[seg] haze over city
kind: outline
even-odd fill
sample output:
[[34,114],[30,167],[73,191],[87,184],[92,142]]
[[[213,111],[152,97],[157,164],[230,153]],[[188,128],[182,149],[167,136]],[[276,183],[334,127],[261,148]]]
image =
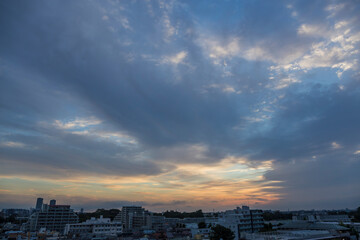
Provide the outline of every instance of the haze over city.
[[75,209],[120,208],[125,205],[140,205],[152,211],[175,209],[182,211],[231,209],[241,205],[264,209],[354,209],[360,205],[360,14],[360,1],[160,1],[0,1],[0,208],[32,208],[37,197],[56,199],[58,204],[69,204]]

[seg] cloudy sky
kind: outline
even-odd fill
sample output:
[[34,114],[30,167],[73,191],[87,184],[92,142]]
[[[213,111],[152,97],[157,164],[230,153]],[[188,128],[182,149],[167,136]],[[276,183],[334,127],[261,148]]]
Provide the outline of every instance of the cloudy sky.
[[56,198],[60,204],[70,204],[76,209],[116,208],[129,204],[140,204],[150,210],[159,211],[167,209],[192,210],[201,208],[206,211],[228,209],[244,203],[254,208],[293,209],[355,208],[360,205],[360,1],[167,1],[163,0],[139,1],[19,1],[4,0],[0,5],[0,207],[33,207],[37,197]]

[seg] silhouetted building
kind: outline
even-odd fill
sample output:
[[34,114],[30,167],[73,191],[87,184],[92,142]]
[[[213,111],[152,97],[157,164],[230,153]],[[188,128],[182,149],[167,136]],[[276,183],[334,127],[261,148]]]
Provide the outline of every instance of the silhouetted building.
[[52,200],[50,200],[50,206],[55,205],[56,205],[56,200],[54,199]]
[[37,198],[36,207],[34,208],[38,211],[40,211],[42,208],[43,202],[43,198]]
[[30,213],[31,212],[27,209],[18,209],[11,208],[7,209],[2,209],[1,213],[0,214],[2,217],[7,218],[13,216],[16,218],[16,219],[29,217]]

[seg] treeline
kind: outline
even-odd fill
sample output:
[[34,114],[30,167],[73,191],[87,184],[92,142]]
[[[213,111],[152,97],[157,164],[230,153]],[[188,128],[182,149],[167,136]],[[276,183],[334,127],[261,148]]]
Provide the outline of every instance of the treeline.
[[188,218],[200,218],[204,217],[204,215],[201,209],[194,212],[184,212],[172,211],[174,210],[164,212],[161,214],[155,214],[157,215],[161,215],[167,218],[181,218],[179,219]]
[[292,219],[292,214],[290,213],[286,213],[278,211],[270,212],[272,211],[266,211],[263,213],[263,217],[265,221],[278,220],[285,220]]
[[78,214],[79,218],[79,221],[82,222],[87,221],[85,220],[91,219],[91,217],[99,218],[101,215],[105,218],[109,218],[112,220],[114,219],[116,215],[120,213],[120,210],[118,209],[108,209],[110,210],[102,209],[98,209],[94,212],[90,213],[80,213]]
[[[104,209],[98,209],[94,212],[90,213],[78,213],[80,223],[81,222],[83,222],[89,219],[91,219],[91,217],[99,218],[101,215],[105,218],[110,218],[112,221],[115,217],[115,216],[119,214],[120,210],[118,209],[112,209],[108,210]],[[158,216],[163,216],[167,218],[181,218],[179,219],[188,218],[199,218],[204,217],[202,210],[200,210],[193,212],[181,212],[170,210],[172,211],[168,211],[161,213],[153,213],[153,215]]]
[[[90,213],[78,213],[80,222],[86,221],[92,217],[98,218],[102,215],[105,218],[110,218],[112,221],[118,213],[119,215],[120,209],[108,209],[110,210],[102,209],[98,209],[94,212]],[[179,219],[188,218],[200,218],[205,217],[201,209],[194,212],[180,212],[172,210],[161,213],[154,213],[154,215],[161,216],[168,218],[181,218]],[[289,213],[277,211],[264,211],[263,215],[264,221],[279,220],[285,220],[292,219],[292,213]],[[335,211],[329,211],[328,213],[331,215],[335,215],[340,214],[349,215],[353,221],[360,222],[360,206],[354,211],[349,212]],[[5,221],[5,219],[0,219],[1,223]],[[15,220],[14,218],[10,220]]]

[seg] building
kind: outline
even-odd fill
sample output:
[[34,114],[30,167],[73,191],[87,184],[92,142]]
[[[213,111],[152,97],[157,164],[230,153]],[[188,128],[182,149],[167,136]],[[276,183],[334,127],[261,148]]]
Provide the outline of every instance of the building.
[[117,236],[117,235],[122,233],[122,223],[120,222],[111,222],[110,218],[104,218],[101,215],[99,219],[92,218],[83,223],[67,224],[66,224],[64,232],[65,235],[74,235],[85,236],[89,235],[104,236]]
[[339,222],[339,223],[341,222],[345,223],[343,222],[351,222],[351,220],[348,215],[319,215],[318,217],[321,222]]
[[263,214],[262,210],[252,210],[247,206],[242,206],[242,208],[238,207],[235,209],[226,211],[220,214],[219,219],[219,224],[223,226],[228,228],[234,232],[235,238],[236,240],[240,239],[242,233],[253,233],[258,231],[263,228],[264,224],[263,218],[262,214]]
[[349,229],[338,224],[327,223],[314,221],[300,220],[295,220],[293,221],[289,221],[282,225],[278,226],[276,231],[272,231],[259,233],[246,233],[244,238],[249,239],[282,239],[286,240],[295,239],[309,239],[336,240],[340,239],[345,240],[351,239]]
[[10,208],[8,209],[2,209],[1,213],[0,214],[3,218],[8,218],[12,216],[13,216],[17,219],[22,218],[28,218],[30,214],[30,211],[27,209],[18,209]]
[[280,230],[322,230],[340,232],[344,232],[348,231],[348,228],[341,226],[338,224],[324,223],[320,222],[308,221],[293,221],[286,224],[282,225],[277,228]]
[[205,218],[203,217],[199,217],[201,218],[184,218],[182,221],[182,223],[196,223],[205,222]]
[[34,208],[38,211],[40,211],[42,208],[43,202],[43,198],[37,198],[36,207]]
[[56,205],[56,200],[54,198],[52,201],[51,199],[49,205],[51,206]]
[[116,222],[122,222],[122,216],[121,211],[114,217],[113,221]]
[[257,232],[261,230],[264,227],[263,212],[262,210],[250,210],[251,224],[251,232]]
[[[78,217],[70,207],[70,205],[52,205],[42,204],[41,210],[35,212],[31,215],[29,219],[26,227],[28,231],[38,231],[42,228],[45,228],[47,230],[54,231],[63,232],[66,224],[78,223]],[[39,203],[39,200],[36,202]]]
[[196,228],[191,228],[192,239],[201,240],[209,240],[210,238],[211,232],[211,228],[200,228],[202,229]]
[[149,215],[147,211],[145,211],[145,209],[140,206],[124,206],[122,207],[121,216],[121,221],[124,225],[124,231],[127,232],[136,231],[141,229],[146,226],[146,216]]
[[306,239],[311,240],[309,239],[316,240],[338,240],[340,239],[347,240],[349,239],[349,235],[342,235],[344,236],[335,235],[325,230],[293,230],[291,231],[277,231],[253,233],[246,233],[244,238],[246,239],[267,240],[271,239],[284,240],[301,240]]
[[163,216],[159,216],[149,215],[148,214],[146,224],[147,222],[147,228],[150,229],[155,230],[157,232],[164,231],[165,229],[165,217]]
[[310,221],[329,222],[351,222],[351,220],[348,215],[330,215],[325,212],[326,213],[318,213],[314,211],[312,212],[300,212],[293,215],[292,219],[295,221]]
[[279,226],[278,230],[297,231],[302,230],[323,231],[328,231],[330,235],[335,236],[339,239],[341,238],[344,239],[349,239],[350,235],[349,230],[349,228],[335,224],[319,222],[309,221],[294,221],[283,225]]

